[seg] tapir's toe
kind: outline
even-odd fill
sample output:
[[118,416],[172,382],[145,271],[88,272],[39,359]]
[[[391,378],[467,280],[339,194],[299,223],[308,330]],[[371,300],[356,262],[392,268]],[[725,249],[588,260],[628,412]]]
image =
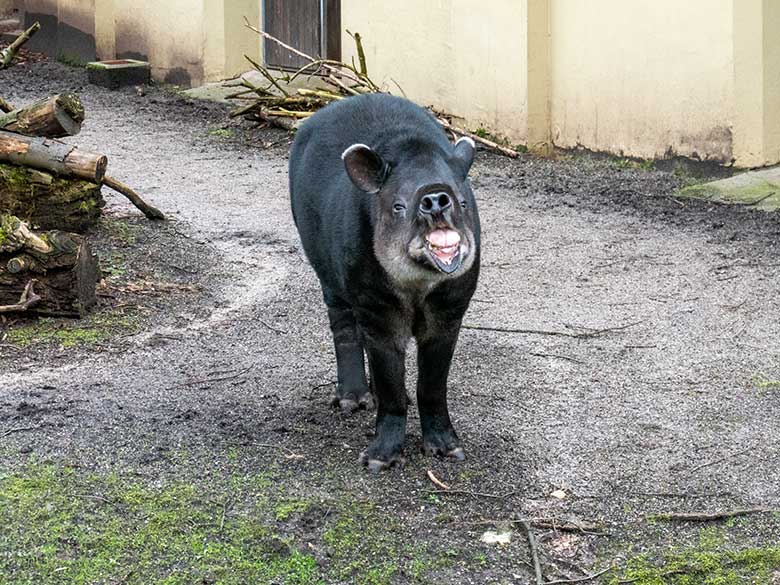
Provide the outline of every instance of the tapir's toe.
[[358,410],[372,410],[374,406],[373,398],[370,392],[367,390],[360,392],[349,391],[347,392],[338,392],[333,398],[331,402],[331,407],[339,409],[343,415],[349,415]]
[[427,455],[440,457],[453,460],[462,461],[466,459],[464,449],[460,446],[459,441],[453,431],[452,433],[443,433],[436,435],[425,437],[423,441],[423,452]]
[[376,473],[394,466],[403,467],[406,462],[404,457],[400,453],[392,455],[386,459],[387,460],[373,457],[366,451],[361,453],[358,462],[366,467],[367,467],[369,471]]

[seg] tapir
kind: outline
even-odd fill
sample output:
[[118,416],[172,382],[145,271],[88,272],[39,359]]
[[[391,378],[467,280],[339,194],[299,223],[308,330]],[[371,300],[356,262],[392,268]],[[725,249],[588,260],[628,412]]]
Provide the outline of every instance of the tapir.
[[[405,99],[384,94],[371,94],[347,98],[328,105],[303,123],[296,134],[289,158],[289,183],[292,213],[305,253],[320,282],[334,342],[337,371],[335,405],[347,413],[376,404],[376,433],[359,460],[374,472],[402,462],[409,400],[405,386],[405,351],[412,336],[416,339],[418,375],[416,394],[425,453],[460,460],[466,457],[448,412],[447,381],[462,320],[477,285],[480,262],[480,224],[476,201],[468,177],[475,153],[475,143],[465,136],[453,143],[435,118],[422,108]],[[370,387],[365,372],[364,352],[367,357]]]

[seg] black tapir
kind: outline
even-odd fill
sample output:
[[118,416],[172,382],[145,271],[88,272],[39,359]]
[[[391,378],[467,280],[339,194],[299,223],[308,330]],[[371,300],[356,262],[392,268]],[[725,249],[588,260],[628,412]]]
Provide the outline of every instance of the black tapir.
[[[450,419],[447,402],[447,379],[462,319],[476,287],[480,261],[480,225],[475,198],[467,177],[475,152],[474,142],[465,137],[452,144],[438,122],[428,112],[407,100],[381,93],[347,98],[327,106],[301,125],[292,146],[289,167],[292,212],[306,255],[319,277],[334,339],[337,365],[337,388],[334,403],[347,412],[372,405],[372,392],[377,402],[376,436],[359,459],[373,471],[402,461],[408,399],[405,388],[405,352],[409,339],[414,335],[418,349],[417,397],[425,452],[462,460],[465,455]],[[367,383],[364,365],[364,349],[368,357],[371,391]]]

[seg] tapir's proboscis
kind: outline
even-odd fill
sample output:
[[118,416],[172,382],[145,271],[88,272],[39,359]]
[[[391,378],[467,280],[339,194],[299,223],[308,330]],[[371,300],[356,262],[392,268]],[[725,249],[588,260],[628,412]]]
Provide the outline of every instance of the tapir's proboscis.
[[[331,104],[304,122],[296,135],[290,157],[290,187],[293,215],[306,254],[320,281],[335,345],[338,385],[333,403],[347,413],[377,404],[376,435],[360,458],[373,472],[403,461],[408,399],[405,387],[405,353],[410,338],[416,338],[418,367],[417,396],[424,450],[429,454],[462,460],[465,454],[450,419],[447,400],[447,381],[461,323],[477,284],[480,260],[480,225],[475,199],[467,177],[475,152],[473,141],[463,137],[453,144],[432,115],[405,99],[382,94],[356,96]],[[364,352],[368,359],[370,389],[366,378]]]

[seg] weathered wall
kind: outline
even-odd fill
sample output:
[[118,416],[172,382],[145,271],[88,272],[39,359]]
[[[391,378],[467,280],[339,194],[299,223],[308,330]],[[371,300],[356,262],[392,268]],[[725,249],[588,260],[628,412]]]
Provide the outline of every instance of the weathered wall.
[[261,2],[257,0],[206,0],[205,7],[204,38],[204,81],[215,81],[241,73],[252,67],[243,55],[246,55],[257,61],[261,61],[261,45],[260,36],[244,27],[244,16],[255,26],[261,28]]
[[2,17],[11,14],[15,6],[15,0],[0,0],[0,17]]
[[205,15],[203,0],[167,0],[163,2],[156,0],[114,0],[115,38],[116,58],[135,58],[150,61],[152,68],[152,73],[155,79],[179,85],[200,84],[203,80],[203,58]]
[[[408,97],[421,104],[436,106],[466,119],[471,127],[482,126],[492,131],[498,131],[518,142],[525,141],[527,103],[525,22],[526,17],[526,0],[434,0],[427,2],[412,0],[342,0],[342,28],[362,34],[370,74],[374,80],[397,92],[393,79],[402,87]],[[346,61],[355,56],[354,43],[345,33],[342,39],[343,55]]]
[[728,163],[732,158],[732,126],[734,115],[734,95],[732,35],[732,0],[631,0],[598,0],[552,0],[551,5],[551,127],[554,144],[565,148],[579,146],[595,150],[651,158],[673,154]]

